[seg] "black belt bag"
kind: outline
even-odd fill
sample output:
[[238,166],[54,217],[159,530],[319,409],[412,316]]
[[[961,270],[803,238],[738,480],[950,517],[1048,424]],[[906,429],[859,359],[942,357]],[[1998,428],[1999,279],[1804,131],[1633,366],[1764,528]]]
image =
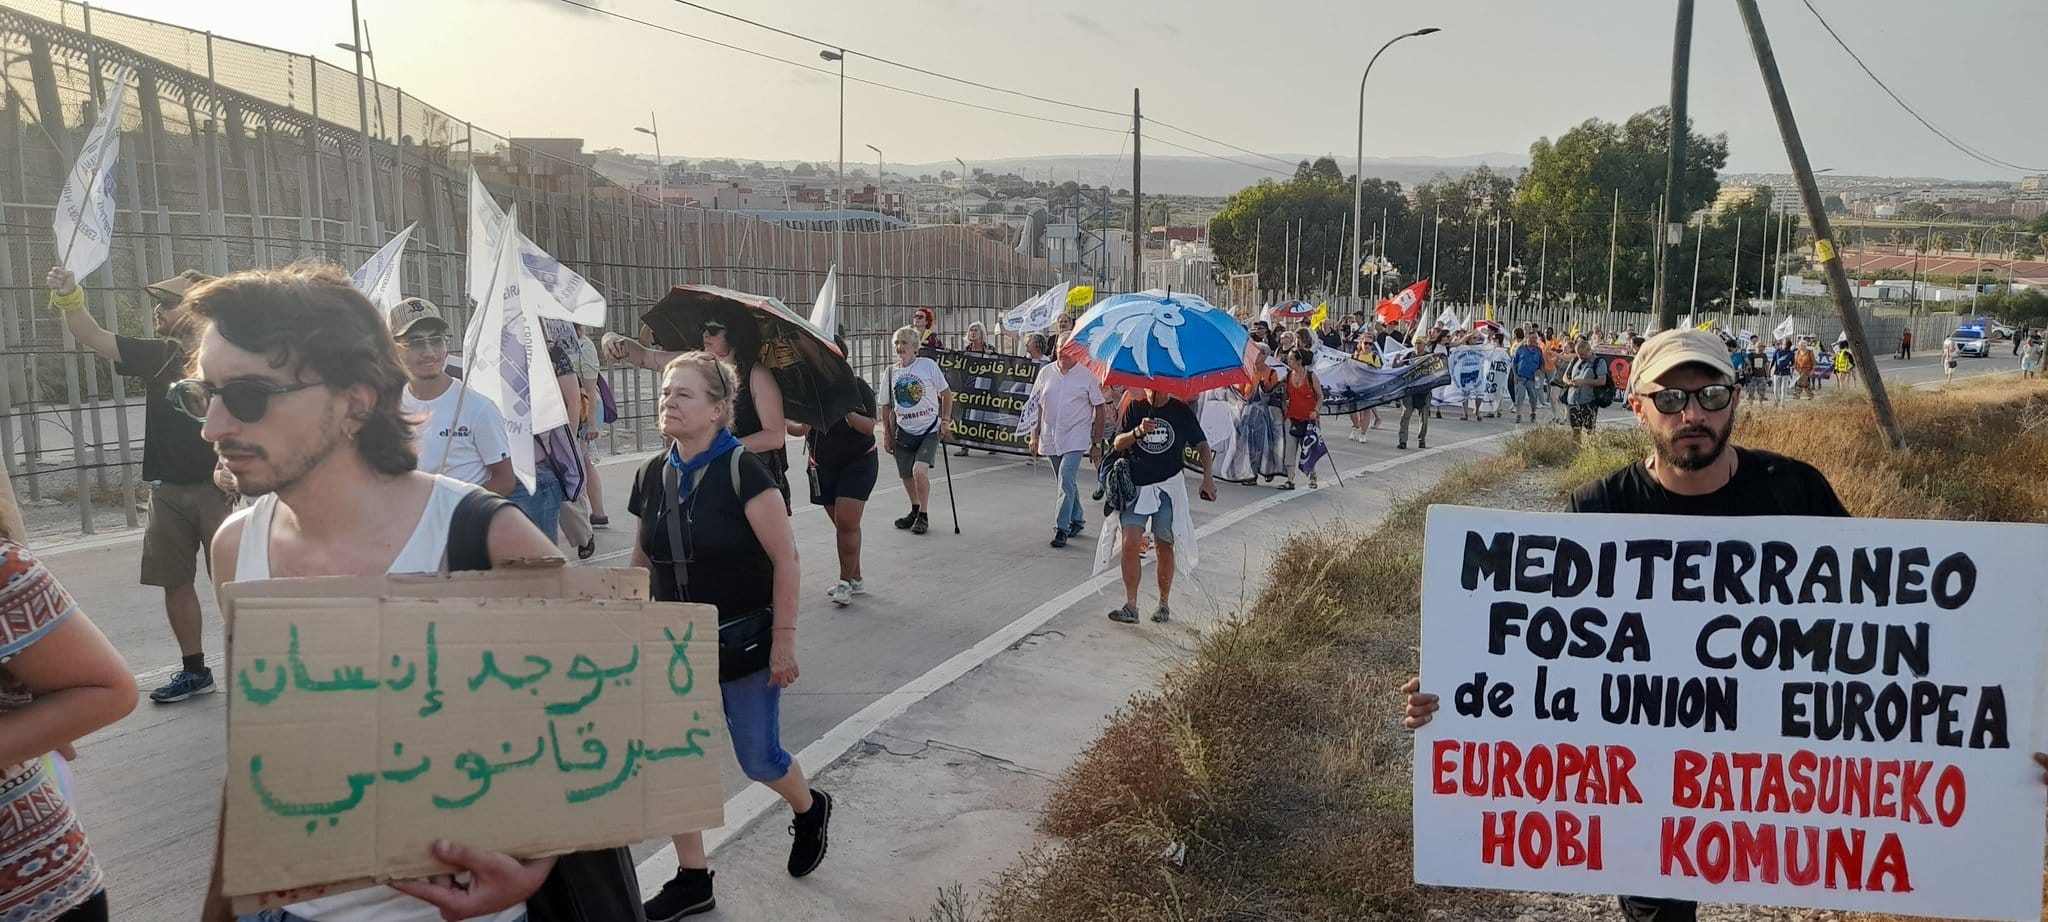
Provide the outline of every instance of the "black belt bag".
[[[721,683],[737,680],[768,668],[773,642],[773,609],[770,605],[729,620],[721,619],[719,625],[719,679]],[[686,516],[679,498],[665,517],[670,547],[670,568],[678,599],[689,601],[686,546],[683,541],[681,520]],[[679,496],[679,474],[673,466],[665,466],[663,480],[669,497]],[[731,466],[730,478],[736,498],[739,498],[739,461],[743,448],[730,452]]]
[[922,434],[909,434],[899,425],[892,430],[892,436],[893,446],[897,452],[913,454],[920,451],[926,439],[931,437],[936,433],[936,429]]

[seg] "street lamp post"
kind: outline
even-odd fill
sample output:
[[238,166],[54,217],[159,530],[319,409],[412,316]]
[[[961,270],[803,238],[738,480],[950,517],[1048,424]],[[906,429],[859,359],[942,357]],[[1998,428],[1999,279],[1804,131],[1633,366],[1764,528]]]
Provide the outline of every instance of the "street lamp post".
[[868,149],[875,152],[877,156],[876,190],[875,199],[876,210],[878,214],[884,213],[882,202],[883,153],[881,149],[871,144],[866,144]]
[[660,200],[665,207],[666,203],[665,172],[659,137],[658,122],[655,113],[650,112],[650,127],[634,127],[636,132],[649,135],[653,138],[655,147],[657,182]]
[[352,23],[354,42],[345,48],[353,53],[358,94],[360,139],[363,163],[363,192],[367,218],[365,228],[373,239],[378,236],[374,187],[374,158],[371,150],[368,120],[369,112],[365,74],[362,22],[357,0],[351,0]]
[[963,226],[966,222],[964,210],[964,196],[968,180],[967,167],[962,159],[955,157],[955,163],[961,166],[960,193],[956,198],[956,209],[960,216],[960,222]]
[[1353,311],[1363,309],[1358,290],[1360,268],[1360,230],[1362,218],[1363,142],[1363,127],[1366,83],[1373,65],[1379,56],[1393,44],[1405,38],[1429,35],[1441,30],[1435,27],[1428,27],[1396,36],[1385,43],[1371,58],[1361,78],[1358,113],[1357,147],[1355,160],[1356,168],[1354,179],[1354,210],[1352,218],[1352,243],[1349,270]]
[[845,122],[845,51],[841,49],[820,51],[821,59],[838,64],[839,76],[839,121],[838,166],[836,176],[836,183],[838,194],[838,213],[834,222],[834,266],[843,269],[844,253],[843,249],[845,213],[846,209],[845,188],[844,132]]

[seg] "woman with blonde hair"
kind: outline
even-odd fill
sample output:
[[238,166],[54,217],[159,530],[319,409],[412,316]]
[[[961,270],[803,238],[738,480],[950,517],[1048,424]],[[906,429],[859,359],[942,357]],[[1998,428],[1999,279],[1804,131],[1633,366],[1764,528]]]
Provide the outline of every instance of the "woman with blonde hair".
[[17,922],[104,922],[109,916],[103,878],[59,780],[61,759],[75,758],[72,743],[127,716],[136,704],[139,692],[124,660],[39,560],[24,548],[25,530],[4,466],[0,466],[0,793],[9,813],[0,833],[0,918]]

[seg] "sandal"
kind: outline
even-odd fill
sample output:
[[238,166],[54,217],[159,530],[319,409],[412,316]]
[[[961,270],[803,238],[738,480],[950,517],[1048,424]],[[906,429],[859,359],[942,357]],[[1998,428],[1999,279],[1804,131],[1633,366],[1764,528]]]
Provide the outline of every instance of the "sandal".
[[579,560],[588,560],[594,555],[597,543],[594,534],[587,542],[577,548],[577,555]]
[[1277,489],[1281,491],[1291,491],[1296,489],[1296,485],[1294,481],[1290,480],[1281,483]]

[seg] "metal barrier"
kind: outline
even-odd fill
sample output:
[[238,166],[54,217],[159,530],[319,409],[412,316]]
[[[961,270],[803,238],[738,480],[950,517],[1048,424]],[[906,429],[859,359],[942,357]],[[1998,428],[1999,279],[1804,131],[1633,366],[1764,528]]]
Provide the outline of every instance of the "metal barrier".
[[[113,254],[108,264],[84,281],[93,315],[110,331],[149,335],[144,285],[190,267],[214,274],[317,257],[353,269],[407,223],[418,223],[402,263],[408,292],[440,303],[459,334],[471,315],[465,290],[468,172],[475,167],[501,202],[517,204],[524,233],[598,286],[613,307],[606,329],[636,335],[639,315],[676,283],[708,283],[769,295],[805,311],[831,266],[832,232],[788,227],[740,214],[667,204],[636,194],[586,166],[485,131],[391,87],[367,81],[368,119],[357,104],[356,75],[315,59],[62,0],[0,0],[0,449],[30,501],[72,498],[85,533],[109,523],[96,517],[94,490],[116,492],[125,524],[135,525],[143,395],[96,356],[80,350],[45,306],[41,275],[55,261],[51,205],[119,67],[134,68],[123,127]],[[967,225],[846,232],[839,301],[841,324],[862,374],[878,379],[889,360],[885,339],[918,305],[936,308],[942,332],[956,333],[977,319],[993,327],[998,314],[1058,281],[1051,266]],[[624,417],[608,448],[641,449],[654,398],[652,376],[610,371]]]

